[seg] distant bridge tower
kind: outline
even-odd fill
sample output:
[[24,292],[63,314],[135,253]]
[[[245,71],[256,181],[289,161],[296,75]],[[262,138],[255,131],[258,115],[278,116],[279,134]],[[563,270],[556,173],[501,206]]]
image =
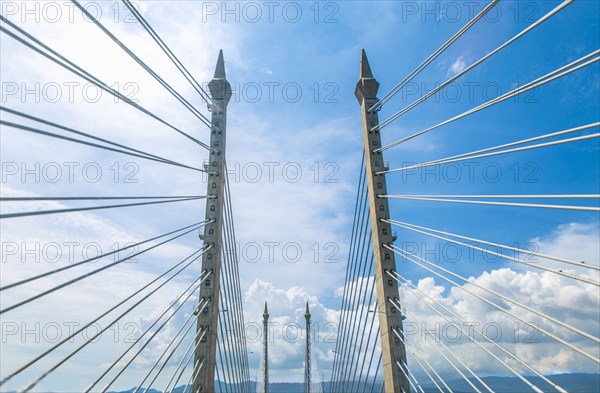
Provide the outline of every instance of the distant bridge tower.
[[306,322],[306,347],[305,364],[304,393],[312,393],[311,368],[312,368],[311,349],[310,326],[311,328],[311,315],[309,309],[309,305],[307,301],[306,306],[305,318]]
[[263,316],[263,360],[264,364],[263,371],[263,379],[264,387],[262,391],[257,393],[269,393],[269,381],[268,358],[268,327],[269,315],[267,306],[267,302],[265,302],[265,306]]

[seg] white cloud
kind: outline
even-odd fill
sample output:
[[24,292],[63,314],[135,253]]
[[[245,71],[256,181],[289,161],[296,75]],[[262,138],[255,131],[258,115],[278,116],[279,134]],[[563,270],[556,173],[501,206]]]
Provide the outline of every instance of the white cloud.
[[[432,278],[419,279],[418,289],[460,316],[467,323],[473,323],[503,346],[543,373],[549,374],[578,371],[583,372],[595,372],[596,366],[590,361],[546,337],[540,332],[488,305],[457,288],[448,292]],[[600,331],[597,315],[598,293],[592,288],[569,283],[567,279],[557,278],[550,273],[519,273],[506,268],[484,273],[472,281],[489,289],[498,289],[512,299],[538,309],[571,325],[597,336]],[[496,375],[509,373],[496,360],[468,340],[469,327],[451,317],[465,332],[461,333],[419,300],[408,286],[402,286],[401,297],[408,316],[405,326],[409,340],[421,350],[420,354],[436,366],[436,370],[446,374],[452,374],[451,366],[440,356],[430,348],[430,340],[442,340],[463,360],[481,375]],[[493,301],[532,324],[546,329],[582,349],[598,357],[598,348],[588,340],[555,325],[518,307],[494,298]],[[486,342],[486,347],[520,371],[522,366]],[[564,297],[578,296],[581,307],[574,308],[572,303],[566,303]],[[475,334],[477,340],[483,343],[481,336]],[[537,293],[542,289],[542,293],[532,294],[534,288]],[[456,338],[462,338],[456,343],[452,343]],[[565,291],[555,290],[562,287]],[[542,288],[554,289],[547,291]],[[438,308],[447,316],[446,312]]]
[[[598,316],[599,294],[596,287],[551,273],[532,269],[522,269],[518,264],[513,268],[504,268],[481,273],[459,287],[453,286],[448,289],[447,282],[436,277],[424,277],[416,281],[419,292],[412,290],[409,285],[401,284],[400,295],[407,319],[403,322],[409,343],[409,364],[421,381],[427,380],[425,373],[421,370],[413,356],[413,346],[417,347],[417,353],[429,361],[447,379],[461,378],[443,357],[432,346],[432,341],[441,340],[456,355],[480,375],[513,375],[469,338],[470,332],[484,346],[515,369],[526,375],[532,373],[527,368],[498,349],[468,327],[473,324],[498,343],[530,365],[546,375],[573,372],[598,372],[595,363],[543,334],[538,328],[546,330],[588,353],[598,357],[599,351],[592,341],[522,308],[479,289],[474,284],[502,294],[519,303],[534,309],[597,337],[600,333],[600,322]],[[540,251],[566,258],[580,258],[587,261],[595,260],[598,250],[597,224],[571,224],[558,226],[550,235],[533,239],[540,242]],[[436,308],[450,320],[462,328],[462,333],[444,318],[433,311],[427,304],[434,306],[436,302],[461,317],[459,321],[441,308]],[[506,309],[523,320],[516,319],[467,293],[463,288],[487,299]],[[573,250],[573,242],[589,242],[591,247],[580,250]],[[373,279],[357,280],[350,286],[356,290]],[[336,296],[341,297],[344,287],[336,288]],[[359,318],[360,308],[350,318]],[[422,293],[431,298],[424,303]]]
[[[446,290],[441,279],[426,277],[417,282],[419,290],[460,316],[467,323],[475,322],[492,337],[498,337],[498,343],[519,356],[542,373],[549,374],[569,372],[597,372],[597,366],[589,360],[520,321],[513,318],[456,287]],[[600,333],[600,323],[598,317],[599,294],[595,286],[583,283],[548,272],[505,268],[482,273],[478,276],[470,278],[470,282],[500,293],[515,301],[530,307],[597,337]],[[447,345],[471,367],[481,375],[507,373],[495,360],[473,344],[465,341],[466,336],[462,333],[462,340],[455,344],[449,342],[458,333],[444,319],[436,314],[412,293],[408,286],[402,285],[401,297],[408,316],[406,323],[409,340],[421,350],[420,355],[431,361],[439,372],[452,373],[449,364],[433,351],[424,338],[425,330],[429,329],[440,339],[445,339]],[[564,257],[593,261],[597,258],[598,246],[597,225],[572,223],[558,227],[551,235],[533,239],[539,242],[541,252]],[[479,289],[469,283],[462,287],[485,297],[537,327],[547,330],[577,347],[595,356],[599,355],[597,346],[588,339],[555,324],[518,306],[502,300]],[[489,344],[483,344],[518,370],[524,370],[523,366],[497,350]],[[582,241],[588,244],[576,250],[575,244],[583,245]],[[468,332],[466,325],[460,326]]]
[[[536,237],[530,241],[536,245],[540,253],[570,259],[576,262],[585,262],[596,266],[600,265],[600,249],[598,246],[598,239],[600,239],[600,228],[598,223],[569,223],[560,226],[546,236]],[[540,259],[540,263],[554,267],[563,268],[566,266],[550,261]],[[580,269],[576,267],[569,266],[569,269],[574,269],[578,273],[591,271],[585,269]]]
[[465,57],[464,56],[460,56],[456,58],[456,59],[450,66],[447,73],[448,76],[457,74],[464,70],[467,66]]
[[331,352],[334,348],[333,335],[339,316],[339,312],[322,304],[316,296],[312,295],[300,287],[282,288],[274,284],[257,279],[249,288],[244,295],[244,312],[246,324],[253,327],[248,337],[251,365],[254,374],[258,370],[259,362],[263,352],[262,347],[262,317],[265,301],[267,301],[270,315],[269,345],[270,377],[272,382],[302,381],[305,351],[305,308],[308,301],[311,314],[311,327],[313,331],[313,344],[317,362],[322,372],[327,376],[331,368],[333,358]]

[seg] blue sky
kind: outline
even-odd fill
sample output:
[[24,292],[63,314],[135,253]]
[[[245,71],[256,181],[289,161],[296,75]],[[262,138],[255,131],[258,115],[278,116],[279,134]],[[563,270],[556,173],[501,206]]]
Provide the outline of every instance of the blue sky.
[[[363,1],[278,3],[271,22],[266,5],[257,3],[262,15],[255,24],[249,4],[239,3],[233,14],[224,14],[221,3],[142,1],[140,6],[144,16],[200,82],[210,81],[219,48],[224,50],[228,78],[236,92],[228,107],[228,161],[231,169],[239,163],[242,178],[230,177],[237,234],[241,256],[241,282],[247,322],[260,320],[263,302],[269,299],[271,315],[277,323],[303,323],[303,304],[310,300],[318,324],[338,320],[341,298],[335,294],[343,284],[362,147],[360,111],[353,93],[358,77],[360,49],[366,50],[382,96],[466,23],[486,3]],[[80,84],[75,87],[75,103],[67,100],[65,83],[82,81],[2,34],[2,105],[199,166],[207,152],[105,93],[98,102],[92,103]],[[427,101],[381,131],[385,144],[448,119],[599,48],[600,3],[579,0],[456,82],[461,99],[448,92]],[[467,117],[385,152],[392,169],[405,163],[428,161],[594,122],[600,118],[599,67],[597,63],[539,89]],[[104,171],[98,182],[87,182],[78,168],[72,183],[64,176],[56,184],[47,180],[22,182],[18,173],[2,180],[2,195],[203,195],[205,185],[200,174],[29,135],[2,128],[2,163],[57,163],[64,171],[66,162],[95,163]],[[388,192],[395,194],[599,194],[599,150],[598,139],[573,144],[479,160],[470,180],[466,165],[455,165],[461,172],[457,183],[430,175],[389,173]],[[535,241],[542,251],[598,263],[598,214],[593,213],[391,200],[391,218],[511,245]],[[61,18],[51,24],[51,10],[40,6],[36,16],[23,14],[22,5],[2,0],[2,14],[110,84],[117,83],[142,104],[203,141],[208,141],[207,129],[76,10],[72,21],[63,5]],[[78,214],[78,228],[66,217],[15,220],[2,223],[3,242],[96,241],[107,248],[117,239],[144,239],[203,219],[203,202]],[[382,121],[513,36],[558,5],[559,1],[521,2],[501,1],[497,11],[478,23],[380,110]],[[164,263],[191,253],[200,244],[192,236],[138,264],[104,275],[105,288],[82,283],[61,296],[50,296],[22,314],[9,315],[2,322],[52,321],[59,309],[66,320],[83,321],[94,315],[89,300],[108,307],[111,296],[125,297],[128,290],[164,269]],[[198,96],[138,24],[123,21],[128,15],[121,4],[103,1],[98,8],[107,27],[205,114],[209,114]],[[98,366],[90,357],[111,360],[125,344],[92,349],[73,358],[69,371],[58,371],[41,386],[47,389],[65,389],[63,378],[68,372],[75,386],[85,385]],[[281,339],[272,345],[272,381],[302,381],[302,342],[285,342]],[[521,347],[543,372],[599,371],[577,357],[560,355],[557,347],[550,344],[536,348]],[[450,265],[461,274],[474,277],[506,267],[540,285],[553,282],[506,262],[486,263],[479,254],[475,260]],[[19,263],[20,254],[2,264],[3,284],[53,265]],[[21,354],[9,360],[3,351],[1,364],[15,366],[36,353],[35,345],[10,342]],[[169,300],[165,295],[130,318],[142,326]],[[327,374],[332,362],[332,344],[318,343],[316,347],[318,364]],[[132,377],[123,377],[118,387],[133,386],[144,367],[160,350],[158,343],[137,367]],[[399,242],[435,247],[433,240],[398,228]],[[299,262],[288,264],[280,252],[293,241],[300,244],[303,254]],[[591,311],[578,320],[591,332],[598,332],[598,313]],[[431,275],[407,262],[401,267],[414,282]],[[56,82],[63,97],[54,104],[42,90]],[[588,312],[597,301],[597,293],[580,287]],[[29,288],[1,299],[4,307],[33,290]],[[258,367],[260,344],[251,343],[251,367]],[[248,254],[255,243],[261,245],[262,258],[254,264]],[[460,308],[461,296],[445,291],[444,299]],[[44,368],[40,366],[8,388],[20,386]],[[480,373],[492,374],[497,371],[492,363],[480,362]],[[277,242],[275,260],[269,262],[267,242]],[[303,174],[297,183],[285,179],[299,166]],[[417,320],[422,314],[417,302],[406,299]],[[323,263],[324,254],[331,249],[338,263]],[[568,306],[560,307],[556,315],[571,319]],[[24,88],[34,89],[38,81],[40,94],[21,95]],[[125,175],[134,169],[136,183],[125,183]],[[487,310],[482,310],[478,320],[498,317]],[[257,166],[263,171],[258,182],[250,180]],[[274,163],[273,182],[264,163]],[[314,245],[321,250],[318,263],[314,262]],[[513,288],[515,297],[526,299],[528,295]],[[121,169],[114,182],[114,162]],[[14,209],[47,207],[24,205]],[[303,12],[294,23],[297,8]],[[183,277],[173,291],[185,284]]]

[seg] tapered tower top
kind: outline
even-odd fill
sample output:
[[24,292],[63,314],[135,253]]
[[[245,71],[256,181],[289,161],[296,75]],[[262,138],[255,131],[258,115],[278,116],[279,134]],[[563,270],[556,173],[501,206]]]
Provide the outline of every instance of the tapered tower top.
[[366,53],[364,49],[362,49],[361,57],[360,76],[362,78],[369,78],[373,79],[373,76],[371,68],[367,58]]
[[214,79],[226,79],[225,64],[224,62],[223,51],[221,50],[220,49],[217,62],[214,75]]
[[356,86],[355,95],[359,103],[362,105],[363,99],[376,98],[379,87],[379,83],[374,79],[372,71],[367,58],[365,50],[363,48],[362,53],[360,69],[360,79]]
[[209,87],[211,95],[214,100],[224,100],[226,105],[227,105],[232,95],[231,87],[229,83],[226,78],[225,65],[224,58],[222,49],[219,53],[214,75],[213,80],[209,83]]
[[311,315],[309,309],[309,304],[307,301],[306,306],[305,317],[308,321],[310,319]]
[[269,315],[267,306],[267,302],[265,302],[264,312],[263,314],[263,318],[266,322],[269,319]]

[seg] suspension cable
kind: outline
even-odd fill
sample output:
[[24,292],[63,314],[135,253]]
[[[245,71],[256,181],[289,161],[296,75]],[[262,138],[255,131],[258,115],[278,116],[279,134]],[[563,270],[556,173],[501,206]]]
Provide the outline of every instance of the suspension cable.
[[[600,134],[585,135],[579,137],[563,139],[555,141],[531,145],[518,148],[497,151],[493,151],[503,148],[522,144],[544,139],[597,127],[600,126],[600,122],[596,122],[590,124],[544,135],[488,148],[440,159],[384,171],[376,172],[376,174],[382,174],[403,171],[413,169],[419,169],[435,165],[439,165],[458,162],[518,152],[559,145],[597,138]],[[485,153],[492,151],[491,153]]]
[[121,41],[113,34],[96,18],[76,0],[71,0],[72,3],[99,28],[115,43],[137,63],[156,80],[192,113],[197,118],[208,127],[211,128],[210,120],[191,104],[180,94],[135,54]]
[[[357,266],[353,263],[354,259],[355,250],[358,244],[357,240],[358,235],[359,221],[362,222],[364,213],[362,208],[366,202],[365,194],[366,179],[364,153],[363,151],[361,162],[361,167],[359,173],[359,182],[356,196],[351,235],[350,248],[343,292],[340,319],[340,329],[338,333],[338,341],[336,339],[335,354],[332,371],[332,382],[330,390],[334,393],[338,382],[338,374],[341,366],[340,362],[344,360],[341,355],[342,351],[342,342],[345,336],[347,315],[343,311],[348,299],[349,283],[351,279],[351,274]],[[340,335],[342,338],[340,341]]]
[[[350,392],[354,391],[354,386],[356,379],[356,375],[360,361],[361,352],[363,355],[363,366],[366,359],[366,351],[368,348],[368,344],[370,340],[372,331],[370,331],[368,335],[367,346],[365,347],[363,353],[363,346],[365,335],[367,335],[366,331],[368,320],[369,308],[375,292],[375,277],[373,277],[372,283],[370,286],[370,293],[368,303],[366,294],[367,296],[368,285],[366,286],[361,307],[361,313],[358,319],[359,327],[357,333],[357,339],[360,335],[360,341],[358,346],[354,346],[352,359],[357,348],[358,348],[357,360],[352,378],[352,383],[350,387]],[[373,264],[370,263],[368,275],[366,277],[367,281],[370,281],[372,272]],[[367,313],[364,319],[364,326],[361,333],[361,326],[363,323],[363,311],[366,307]],[[360,385],[360,379],[357,384]]]
[[[398,278],[402,279],[404,284],[407,284],[415,296],[440,316],[450,323],[455,324],[449,318],[444,315],[438,310],[428,303],[425,299],[426,298],[447,312],[465,325],[471,326],[473,330],[479,334],[488,342],[492,344],[533,372],[543,380],[562,393],[568,393],[562,388],[550,380],[528,363],[502,346],[471,324],[467,324],[462,318],[442,304],[429,296],[412,283],[397,272],[387,272],[388,275],[400,283]],[[470,333],[465,331],[457,323],[455,325],[458,329],[469,337],[479,346],[525,383],[538,393],[543,393],[543,391],[532,383],[521,374],[504,361],[498,357],[483,345]]]
[[[181,376],[189,364],[191,360],[193,355],[198,347],[202,339],[206,334],[206,329],[202,329],[197,332],[196,336],[198,336],[198,333],[202,331],[203,332],[200,338],[193,340],[183,356],[180,361],[171,378],[163,391],[164,392],[168,392],[170,387],[174,380],[175,380],[173,386],[175,388]],[[148,393],[150,389],[151,383],[144,391],[144,393]],[[180,370],[183,365],[183,368],[176,381],[175,377]],[[200,363],[200,368],[204,364],[204,360]],[[190,351],[193,345],[194,351]]]
[[68,141],[74,143],[122,154],[134,157],[146,159],[157,162],[202,172],[207,172],[207,170],[190,166],[165,159],[158,159],[151,156],[129,152],[130,151],[123,150],[86,141],[57,134],[45,131],[35,128],[16,123],[0,120],[0,125],[4,125],[8,127],[17,129],[39,135],[43,135],[52,138]]
[[[235,273],[232,266],[231,254],[227,253],[225,249],[229,244],[227,225],[224,225],[223,228],[223,236],[224,240],[222,249],[223,265],[223,276],[225,280],[221,288],[223,294],[222,298],[227,305],[228,314],[224,321],[226,330],[232,333],[227,335],[224,339],[233,355],[234,371],[237,382],[243,387],[244,375],[245,371],[241,353],[241,347],[240,343],[242,338],[240,333],[239,324],[235,322],[239,319],[238,306],[238,289],[236,288]],[[224,218],[225,224],[227,224],[227,216],[224,211]],[[235,339],[230,336],[236,335]]]
[[396,365],[401,369],[402,373],[406,376],[408,380],[410,385],[417,389],[422,393],[425,393],[417,379],[415,377],[413,373],[406,367],[406,363],[404,361],[400,362],[401,361],[396,360]]
[[[491,205],[498,206],[519,207],[536,208],[581,211],[600,212],[600,208],[596,207],[586,206],[560,205],[546,204],[520,203],[499,202],[487,201],[455,199],[442,198],[435,195],[427,196],[397,195],[377,195],[381,198],[387,198],[407,200],[440,202],[457,203],[480,205]],[[494,196],[485,195],[480,196],[481,197],[489,198]],[[588,196],[588,198],[596,198],[596,196]]]
[[122,0],[122,1],[142,26],[150,35],[178,69],[207,104],[212,103],[212,99],[202,86],[198,83],[191,73],[187,69],[174,54],[171,50],[155,31],[152,27],[144,18],[134,5],[128,0]]
[[[143,386],[143,385],[173,345],[173,348],[168,355],[154,377],[149,383],[144,392],[147,392],[151,387],[180,346],[194,324],[192,318],[195,317],[200,310],[208,304],[208,300],[203,303],[199,303],[187,319],[182,325],[179,331],[175,334],[173,338],[149,371],[145,375],[141,382],[137,384],[137,389],[132,393],[137,393]],[[198,329],[193,340],[190,344],[188,351],[189,351],[195,342],[200,339],[201,332],[203,338],[206,333],[205,329]],[[175,345],[175,342],[185,327],[191,320],[192,322]]]
[[232,313],[232,321],[231,322],[235,329],[235,333],[238,338],[234,343],[236,358],[239,369],[239,379],[242,389],[250,393],[248,360],[247,351],[245,344],[245,335],[243,327],[244,321],[242,306],[241,288],[239,278],[239,269],[237,265],[237,256],[234,225],[231,198],[231,193],[228,178],[226,178],[225,185],[224,214],[224,221],[223,232],[224,242],[223,253],[224,265],[229,285],[231,290],[230,297]]
[[[454,281],[440,274],[411,258],[412,256],[431,266],[445,270],[425,260],[414,254],[406,252],[406,251],[394,246],[390,247],[386,244],[385,247],[430,272],[450,283],[454,285],[458,288],[468,293],[485,302],[495,308],[524,323],[529,324],[527,321],[511,312],[507,309],[498,305],[458,284]],[[556,335],[541,327],[538,327],[539,331],[543,333],[547,336],[575,351],[583,356],[600,364],[600,359],[578,348]],[[471,281],[464,278],[460,278],[469,284],[470,284],[487,291],[489,290]],[[450,272],[448,273],[457,277],[462,277],[454,273]]]
[[[102,334],[108,329],[129,313],[173,279],[176,277],[202,255],[198,255],[190,262],[187,265],[180,269],[170,277],[135,303],[113,320],[104,328],[97,333],[83,344],[77,348],[64,358],[55,364],[38,377],[26,387],[18,393],[25,393],[29,391],[39,384],[42,380],[66,362],[90,343]],[[196,250],[192,255],[197,254]],[[204,250],[205,251],[210,248],[210,246]]]
[[429,92],[405,108],[397,112],[381,123],[377,128],[380,129],[391,123],[430,97],[446,87],[459,78],[466,74],[485,61],[531,31],[550,18],[558,13],[573,2],[575,0],[565,0],[555,8],[533,23],[513,37],[469,66]]
[[123,204],[74,208],[57,209],[12,213],[0,214],[0,219],[18,218],[54,214],[58,214],[67,213],[88,211],[108,209],[128,207],[133,207],[151,205],[199,200],[208,198],[205,196],[190,196],[188,197],[178,197],[171,199],[148,202],[142,202]]
[[[483,252],[487,254],[495,256],[541,270],[555,274],[584,283],[594,285],[600,287],[600,283],[591,279],[584,277],[564,272],[561,270],[556,270],[541,266],[533,262],[528,262],[516,257],[512,257],[501,253],[495,252],[485,248],[480,247],[441,236],[414,228],[409,227],[399,223],[385,221],[391,224],[397,226],[419,233],[462,246],[466,247],[470,249]],[[585,336],[600,343],[600,339],[582,332]],[[554,321],[557,323],[563,323],[559,321]]]
[[194,227],[194,230],[199,228],[212,221],[210,220],[206,220],[202,222],[186,226],[181,228],[146,240],[128,245],[113,251],[108,252],[100,255],[77,262],[72,264],[34,276],[0,287],[0,292],[9,289],[55,274],[81,265],[115,254],[117,255],[121,252],[130,249],[135,249],[139,246],[184,230]]
[[[118,143],[112,141],[104,138],[98,137],[89,133],[81,131],[31,115],[0,105],[0,111],[4,111],[14,115],[65,131],[69,133],[81,136],[119,148],[120,149],[107,149],[113,151],[133,156],[171,165],[202,172],[206,172],[205,170],[187,165],[167,159],[163,157],[156,155]],[[105,149],[107,148],[105,146],[88,143],[87,144],[89,146]],[[72,142],[85,144],[87,142],[76,139],[71,139]],[[60,137],[56,134],[52,134],[48,133],[47,135],[55,138]],[[122,150],[130,152],[128,153]]]
[[[600,343],[600,339],[579,329],[557,319],[513,299],[507,297],[493,290],[486,288],[444,268],[434,265],[438,269],[444,271],[444,272],[469,283],[489,293],[498,297],[507,302],[514,304],[536,315],[554,323],[562,327],[589,339],[598,343]],[[421,260],[421,258],[411,253],[407,253],[409,254]],[[422,260],[424,263],[431,264],[428,261]]]
[[199,252],[205,252],[212,247],[208,247],[195,252],[148,283],[143,286],[127,297],[91,321],[83,325],[83,326],[72,333],[70,335],[22,366],[4,378],[0,382],[0,386],[7,382],[15,376],[19,374],[64,344],[71,340],[90,326],[94,324],[124,304],[168,274],[182,265],[187,262],[187,264],[183,267],[186,268],[194,262],[193,256]]
[[[473,371],[471,367],[470,367],[452,351],[440,339],[439,344],[461,365],[487,390],[491,393],[495,392]],[[387,300],[395,306],[397,307],[401,306],[391,298]]]
[[[237,295],[237,310],[238,314],[237,319],[239,326],[245,326],[242,304],[242,299],[241,288],[236,241],[235,234],[235,225],[234,221],[229,178],[226,177],[225,185],[226,197],[225,201],[226,211],[227,214],[225,216],[228,220],[228,224],[229,234],[228,238],[232,252],[230,254],[231,268],[233,271],[234,285]],[[246,389],[248,393],[251,391],[249,366],[248,359],[248,352],[246,344],[246,340],[245,329],[239,329],[240,339],[240,347],[243,366],[245,369]]]
[[[438,348],[437,344],[441,344],[441,340],[438,340],[436,336],[433,341],[427,338],[426,333],[423,337],[425,338],[425,342],[429,342],[431,347],[436,350],[437,353],[441,355],[460,376],[478,393],[482,393],[480,389],[461,371],[459,367],[454,364],[443,352],[440,348]],[[393,328],[393,332],[398,336],[398,332]],[[451,354],[453,352],[449,351]]]
[[[370,280],[370,278],[374,264],[373,263],[373,257],[371,249],[371,237],[367,235],[370,233],[370,223],[367,218],[365,225],[365,235],[368,239],[365,252],[363,255],[364,247],[364,240],[359,259],[362,263],[362,271],[359,276],[357,276],[356,286],[358,287],[353,290],[353,298],[351,307],[351,311],[357,309],[354,313],[355,317],[352,320],[352,329],[349,338],[354,344],[351,351],[348,352],[350,364],[346,364],[345,370],[342,376],[342,381],[345,381],[342,389],[347,390],[346,388],[350,383],[349,378],[349,374],[355,359],[356,349],[356,341],[360,334],[360,330],[362,318],[365,307],[366,294],[362,296],[363,289],[365,282]],[[369,267],[369,271],[366,276],[367,266]],[[362,305],[359,303],[362,297]],[[372,255],[369,260],[368,255]],[[375,284],[373,280],[373,289]],[[359,311],[358,310],[360,307],[360,313],[358,316]],[[353,379],[352,384],[355,383]],[[358,330],[356,328],[358,324]]]
[[[367,357],[367,349],[369,348],[371,340],[373,334],[375,318],[377,314],[377,304],[375,301],[374,305],[374,309],[372,313],[371,322],[368,332],[368,337],[363,358],[362,364],[360,370],[359,377],[357,385],[357,389],[361,388],[360,387],[362,378],[364,373],[364,369]],[[374,343],[369,362],[368,370],[367,371],[367,376],[370,371],[374,355],[374,350],[376,347],[375,343]],[[370,308],[365,319],[365,328],[363,333],[363,337],[361,337],[361,342],[366,333],[367,321]],[[374,288],[373,286],[371,293],[369,301],[369,305],[371,304]],[[357,366],[352,380],[356,379],[356,373],[358,370],[358,361]],[[365,380],[366,383],[366,377]]]
[[[513,97],[520,95],[526,92],[563,77],[586,67],[600,61],[599,53],[600,49],[590,53],[541,77],[522,86],[516,88],[498,97],[488,101],[476,107],[435,125],[422,130],[411,135],[374,150],[372,151],[375,153],[384,151],[401,144],[407,141],[436,129],[472,114]],[[381,123],[376,129],[382,129]]]
[[438,384],[436,381],[428,371],[426,367],[422,364],[420,360],[422,360],[431,370],[447,389],[451,393],[453,393],[452,389],[448,386],[444,379],[439,375],[433,366],[429,363],[425,357],[421,357],[417,352],[419,352],[415,345],[411,342],[405,339],[402,334],[394,331],[395,335],[399,338],[406,347],[410,346],[414,351],[410,353],[412,353],[415,359],[420,366],[432,381],[441,393],[444,393],[442,388]]
[[143,254],[156,248],[179,238],[197,229],[196,227],[195,227],[150,247],[104,266],[67,281],[63,283],[17,303],[4,309],[0,310],[0,315],[29,303],[70,285],[92,276],[107,269],[122,263],[136,256]]
[[121,93],[110,87],[106,84],[52,49],[10,21],[2,15],[0,15],[0,20],[4,22],[36,44],[45,50],[43,50],[35,46],[31,43],[0,25],[0,30],[14,39],[55,63],[93,84],[99,88],[122,100],[135,108],[189,139],[193,141],[197,144],[209,150],[213,150],[212,148],[195,138],[164,120],[160,117],[130,99]]
[[195,292],[210,275],[212,273],[205,271],[203,271],[200,276],[189,285],[175,301],[171,303],[167,309],[158,317],[154,321],[119,357],[86,389],[85,393],[89,393],[98,382],[114,367],[123,359],[126,354],[136,346],[146,334],[150,332],[153,327],[158,324],[163,317],[167,314],[172,307],[180,303],[175,309],[154,332],[113,378],[101,391],[105,393],[139,355],[164,327],[178,312]]
[[434,52],[407,76],[393,88],[387,94],[368,110],[370,112],[380,108],[395,95],[400,91],[413,79],[434,60],[456,41],[482,18],[493,8],[494,8],[500,0],[492,0],[487,6],[456,33],[439,48]]
[[[346,284],[349,288],[347,304],[348,308],[346,312],[347,316],[346,327],[346,331],[342,339],[342,349],[343,369],[339,369],[340,382],[342,391],[345,391],[345,387],[348,381],[344,380],[347,373],[353,361],[350,357],[351,347],[347,344],[351,343],[355,333],[356,323],[355,317],[352,316],[355,312],[357,306],[356,301],[358,297],[358,293],[362,291],[362,286],[365,281],[361,279],[364,275],[367,264],[372,265],[372,252],[371,255],[371,262],[367,259],[365,254],[370,255],[364,249],[369,250],[371,243],[371,237],[369,236],[368,211],[366,211],[365,219],[362,222],[360,231],[361,233],[359,240],[362,244],[360,249],[360,253],[355,252],[355,266],[351,280]],[[365,200],[365,211],[366,209],[366,198]],[[364,272],[359,276],[361,270]]]

